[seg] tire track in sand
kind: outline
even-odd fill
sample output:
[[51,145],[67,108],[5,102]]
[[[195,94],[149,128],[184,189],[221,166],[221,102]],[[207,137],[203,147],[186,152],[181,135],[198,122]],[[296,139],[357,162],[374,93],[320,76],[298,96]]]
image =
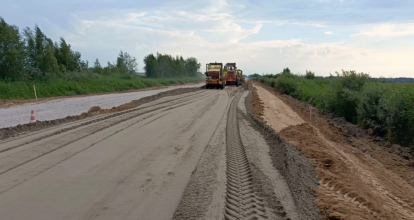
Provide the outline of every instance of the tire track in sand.
[[263,201],[255,192],[253,184],[253,177],[249,162],[246,155],[245,150],[240,137],[239,128],[237,117],[237,104],[242,95],[240,91],[232,101],[228,113],[226,132],[226,150],[227,168],[226,175],[227,173],[226,196],[224,219],[228,220],[239,219],[267,219],[268,217]]
[[[151,113],[157,110],[161,110],[165,111],[185,105],[189,103],[197,101],[197,97],[207,97],[212,93],[207,93],[207,95],[203,95],[204,93],[198,96],[192,97],[184,102],[180,103],[176,103],[172,106],[166,105],[162,106],[155,106],[155,108],[149,109],[144,108],[137,110],[131,111],[127,111],[127,113],[121,112],[123,114],[116,114],[116,115],[100,121],[99,122],[88,127],[85,127],[79,130],[69,133],[64,136],[51,140],[45,143],[42,143],[21,151],[12,154],[1,158],[0,163],[0,175],[10,171],[18,167],[43,156],[55,151],[72,143],[109,127],[145,114]],[[78,126],[82,126],[82,124]]]

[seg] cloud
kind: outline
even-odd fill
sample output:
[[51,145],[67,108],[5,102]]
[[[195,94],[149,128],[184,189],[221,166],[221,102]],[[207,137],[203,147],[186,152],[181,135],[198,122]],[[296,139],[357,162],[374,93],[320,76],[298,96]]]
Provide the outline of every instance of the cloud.
[[[387,75],[387,71],[397,72],[401,75],[410,74],[409,70],[414,70],[407,57],[413,57],[414,53],[409,51],[401,52],[395,51],[391,52],[368,47],[362,44],[358,44],[327,29],[326,22],[271,18],[250,18],[249,13],[254,11],[248,7],[243,11],[226,10],[230,5],[224,0],[206,2],[193,2],[189,5],[185,4],[162,5],[150,8],[101,11],[99,14],[75,13],[71,21],[75,31],[67,30],[60,32],[75,49],[81,51],[84,59],[93,60],[97,57],[104,63],[108,61],[114,61],[119,50],[123,50],[138,58],[140,70],[143,66],[142,59],[146,54],[159,52],[186,57],[195,56],[202,64],[213,61],[228,62],[235,61],[248,75],[255,72],[276,73],[287,67],[296,72],[303,72],[310,69],[321,75],[326,75],[342,69],[353,69],[380,75]],[[394,37],[411,35],[411,26],[407,24],[388,24],[380,25],[352,26],[361,30],[353,38],[369,38],[373,36]],[[324,35],[336,35],[328,38],[339,42],[324,42],[320,39],[314,40],[311,33],[320,38],[321,28],[325,28]],[[306,35],[291,34],[294,30],[305,29],[306,25]],[[287,35],[281,36],[279,27],[288,28]],[[355,33],[343,27],[340,33]],[[244,6],[231,5],[242,10]],[[264,36],[264,32],[270,36]],[[396,66],[386,66],[391,64]]]
[[[206,26],[201,26],[192,31],[184,31],[172,26],[169,30],[156,28],[169,23],[168,19],[145,27],[137,25],[136,20],[128,20],[131,16],[121,17],[117,19],[112,19],[84,21],[79,24],[85,31],[84,35],[72,35],[68,41],[91,50],[102,50],[111,51],[112,58],[121,50],[126,51],[137,57],[143,57],[148,54],[158,52],[183,55],[184,57],[195,56],[203,63],[214,61],[220,61],[225,62],[236,61],[240,63],[240,67],[246,70],[246,73],[256,71],[269,71],[276,72],[287,66],[295,66],[298,71],[308,68],[302,64],[311,65],[313,63],[318,63],[326,68],[333,68],[340,61],[355,61],[368,56],[372,51],[347,45],[343,43],[323,43],[315,44],[307,43],[300,39],[272,40],[265,40],[242,43],[238,40],[251,35],[259,33],[263,25],[258,24],[251,28],[245,28],[233,21],[223,18],[223,22],[216,27]],[[227,39],[218,41],[212,40],[213,34]],[[138,19],[146,19],[145,15]],[[142,62],[138,65],[142,68]]]
[[387,23],[383,24],[379,24],[371,26],[363,30],[358,33],[351,35],[355,37],[361,36],[359,37],[385,37],[389,38],[396,37],[402,37],[414,35],[414,23],[402,23],[398,24]]

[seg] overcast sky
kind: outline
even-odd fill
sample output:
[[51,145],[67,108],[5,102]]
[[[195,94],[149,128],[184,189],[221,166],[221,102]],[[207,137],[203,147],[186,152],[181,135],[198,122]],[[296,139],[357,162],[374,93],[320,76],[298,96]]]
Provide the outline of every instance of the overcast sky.
[[414,77],[414,0],[271,0],[267,1],[255,0],[234,1],[230,0],[191,1],[183,0],[170,1],[162,0],[129,0],[125,1],[105,0],[72,0],[68,1],[46,0],[0,0],[0,14],[8,23],[17,25],[21,30],[25,27],[33,28],[36,23],[52,40],[58,41],[61,36],[91,64],[97,57],[103,65],[108,61],[114,62],[120,50],[126,51],[137,58],[139,62],[139,71],[143,71],[143,57],[148,54],[157,52],[196,58],[201,62],[203,71],[207,62],[237,62],[237,66],[247,74],[258,73],[280,73],[284,67],[289,67],[294,73],[303,73],[307,70],[312,70],[318,75],[328,75],[342,69],[368,73],[372,76],[397,77]]

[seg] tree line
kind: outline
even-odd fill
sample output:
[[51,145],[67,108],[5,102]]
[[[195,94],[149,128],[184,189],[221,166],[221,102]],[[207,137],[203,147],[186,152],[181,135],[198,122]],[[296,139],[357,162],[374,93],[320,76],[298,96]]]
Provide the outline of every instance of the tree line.
[[[0,80],[15,81],[40,80],[47,80],[57,78],[69,79],[91,77],[96,77],[100,75],[127,74],[136,74],[138,70],[137,59],[126,52],[120,51],[119,55],[114,63],[109,62],[103,68],[98,59],[96,59],[90,68],[88,61],[82,60],[81,53],[72,49],[62,36],[59,42],[54,42],[43,33],[37,24],[33,30],[27,27],[21,33],[17,26],[7,24],[4,19],[0,17]],[[181,56],[175,58],[170,55],[157,53],[156,56],[150,54],[144,58],[145,65],[144,69],[147,77],[156,78],[160,77],[197,76],[200,66],[196,58],[191,57],[184,60]]]
[[182,56],[178,56],[174,57],[170,55],[157,53],[156,55],[150,54],[145,57],[144,60],[145,67],[144,68],[146,76],[151,78],[166,77],[176,77],[180,76],[195,77],[201,76],[201,73],[199,72],[201,65],[196,58],[192,57],[187,58],[184,60]]

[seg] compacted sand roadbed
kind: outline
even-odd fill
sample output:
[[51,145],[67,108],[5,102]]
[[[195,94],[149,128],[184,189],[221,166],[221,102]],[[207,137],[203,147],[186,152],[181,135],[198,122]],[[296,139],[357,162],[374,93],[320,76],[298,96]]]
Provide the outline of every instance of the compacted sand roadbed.
[[200,90],[179,95],[169,96],[121,112],[99,115],[81,120],[50,127],[0,141],[0,219],[173,219],[249,219],[253,217],[271,219],[297,219],[298,212],[287,184],[271,163],[268,146],[261,134],[251,127],[244,104],[244,99],[249,92],[242,88],[228,87],[223,90]]

